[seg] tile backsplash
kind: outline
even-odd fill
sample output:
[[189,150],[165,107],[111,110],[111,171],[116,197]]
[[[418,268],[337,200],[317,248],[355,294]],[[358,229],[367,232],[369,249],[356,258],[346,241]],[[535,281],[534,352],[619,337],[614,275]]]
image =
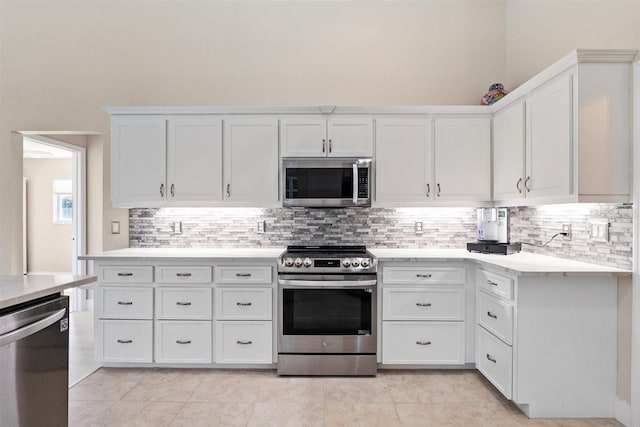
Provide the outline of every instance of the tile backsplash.
[[[270,247],[294,244],[362,244],[373,247],[408,248],[464,248],[466,243],[476,239],[476,208],[397,208],[325,209],[289,208],[258,209],[248,208],[148,208],[130,210],[130,247]],[[563,223],[572,223],[572,240],[559,236],[544,249],[525,245],[522,250],[604,265],[630,269],[632,264],[632,210],[630,205],[608,204],[573,204],[533,207],[510,208],[511,240],[542,244],[560,230]],[[590,220],[606,218],[610,223],[610,242],[595,242],[590,239]],[[265,232],[259,234],[256,230],[258,221],[265,221]],[[174,224],[178,221],[182,222],[182,233],[174,233]],[[423,232],[415,232],[415,221],[422,222]]]

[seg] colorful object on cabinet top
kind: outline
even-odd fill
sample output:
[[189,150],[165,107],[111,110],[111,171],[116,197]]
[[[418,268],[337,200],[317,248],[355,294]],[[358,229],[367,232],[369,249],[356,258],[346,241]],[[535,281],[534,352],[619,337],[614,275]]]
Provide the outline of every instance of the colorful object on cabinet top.
[[488,93],[482,98],[481,103],[483,105],[490,105],[494,103],[506,95],[508,93],[504,89],[503,84],[499,83],[495,83],[490,86]]

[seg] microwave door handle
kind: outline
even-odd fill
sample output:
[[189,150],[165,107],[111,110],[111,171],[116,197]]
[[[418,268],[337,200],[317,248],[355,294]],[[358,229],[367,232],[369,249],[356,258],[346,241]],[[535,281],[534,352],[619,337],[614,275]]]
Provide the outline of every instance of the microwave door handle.
[[353,201],[354,205],[357,205],[358,201],[358,167],[357,163],[353,163]]

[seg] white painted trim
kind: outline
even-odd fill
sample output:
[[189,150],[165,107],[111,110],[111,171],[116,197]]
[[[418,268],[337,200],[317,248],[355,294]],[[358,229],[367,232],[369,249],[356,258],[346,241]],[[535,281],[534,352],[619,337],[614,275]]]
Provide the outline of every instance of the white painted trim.
[[630,427],[631,425],[631,407],[629,403],[619,398],[614,401],[614,418],[625,426]]
[[631,426],[640,426],[640,252],[640,184],[640,137],[640,60],[634,63],[633,70],[634,75],[633,82],[633,157],[634,161],[633,174],[633,198],[634,202],[633,213],[634,230],[633,235],[633,273],[632,296],[632,340],[631,393]]

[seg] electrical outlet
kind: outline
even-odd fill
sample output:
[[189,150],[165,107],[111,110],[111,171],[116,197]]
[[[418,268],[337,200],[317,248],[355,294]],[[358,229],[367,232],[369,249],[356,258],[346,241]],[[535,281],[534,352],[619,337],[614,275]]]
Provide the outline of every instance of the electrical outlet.
[[423,223],[420,221],[416,221],[414,225],[415,231],[417,233],[422,233],[423,231]]
[[260,234],[265,233],[265,221],[263,220],[259,220],[261,221],[257,221],[257,225],[256,232]]
[[181,234],[182,232],[182,222],[180,221],[175,221],[172,226],[174,235],[175,234]]
[[564,223],[566,224],[562,224],[562,231],[563,233],[567,233],[565,237],[566,239],[571,240],[572,234],[572,227],[570,223]]

